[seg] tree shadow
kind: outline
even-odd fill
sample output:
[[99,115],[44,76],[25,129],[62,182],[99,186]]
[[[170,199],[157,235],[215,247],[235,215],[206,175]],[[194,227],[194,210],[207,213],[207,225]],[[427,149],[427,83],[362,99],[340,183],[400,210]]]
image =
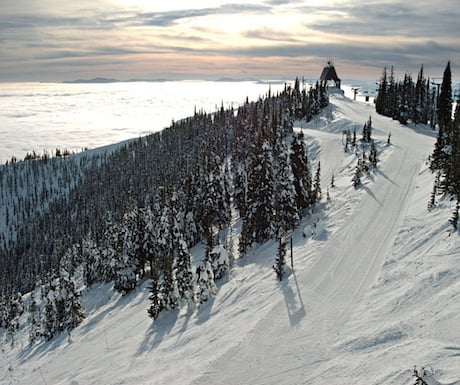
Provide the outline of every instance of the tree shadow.
[[170,334],[170,333],[176,322],[179,316],[178,311],[168,311],[161,314],[156,320],[152,322],[151,326],[145,331],[145,335],[143,341],[139,346],[136,353],[138,355],[151,351],[161,343],[166,335]]
[[306,312],[301,293],[296,276],[294,269],[291,275],[293,277],[294,287],[289,286],[289,281],[281,282],[281,286],[283,293],[287,310],[288,315],[290,324],[292,327],[297,325],[306,315]]
[[398,184],[397,184],[384,173],[378,168],[376,168],[375,171],[375,173],[381,176],[388,181],[394,185],[398,186]]
[[210,298],[207,301],[200,305],[199,309],[198,310],[196,323],[197,325],[201,325],[208,321],[211,315],[212,309],[215,301],[215,297],[214,296]]
[[379,206],[383,207],[382,203],[380,202],[372,191],[372,190],[367,187],[366,185],[362,185],[362,187],[366,192],[368,194],[379,204]]
[[34,356],[41,357],[58,348],[69,336],[68,332],[61,332],[49,340],[39,339],[32,345],[29,344],[22,349],[21,350],[18,355],[18,361],[22,364],[26,363],[29,360]]

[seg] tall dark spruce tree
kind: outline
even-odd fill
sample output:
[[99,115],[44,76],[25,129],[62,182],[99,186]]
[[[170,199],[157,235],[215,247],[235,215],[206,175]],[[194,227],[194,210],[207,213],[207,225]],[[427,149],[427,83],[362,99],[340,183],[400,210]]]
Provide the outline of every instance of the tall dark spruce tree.
[[457,202],[450,221],[455,229],[457,228],[458,218],[458,210],[460,199],[460,116],[459,102],[457,105],[453,120],[452,115],[453,102],[452,95],[450,62],[448,62],[444,72],[441,90],[438,100],[438,108],[437,110],[439,131],[431,159],[430,169],[436,174],[433,190],[428,207],[432,208],[435,203],[435,197],[439,194],[450,194]]
[[273,172],[274,168],[273,151],[271,144],[263,135],[259,135],[259,137],[252,149],[252,159],[250,169],[248,176],[248,197],[246,218],[243,219],[243,226],[245,226],[249,244],[253,242],[262,242],[271,238],[273,234],[273,230],[272,226],[274,217],[274,177]]
[[453,101],[452,98],[451,75],[450,62],[448,62],[444,72],[443,79],[437,105],[438,129],[438,135],[431,161],[431,170],[433,171],[437,170],[443,173],[447,172],[448,164],[448,159],[450,152],[450,147],[452,143],[452,105]]
[[315,201],[312,190],[312,178],[310,166],[309,164],[307,151],[304,140],[304,136],[302,132],[293,136],[291,144],[290,160],[293,176],[293,184],[295,192],[295,200],[297,209],[300,216],[304,215],[306,211],[311,205]]
[[283,142],[277,145],[275,171],[275,205],[274,232],[279,237],[295,228],[299,221],[300,217],[296,205],[296,194],[293,182],[294,182],[293,172],[289,162],[288,145]]

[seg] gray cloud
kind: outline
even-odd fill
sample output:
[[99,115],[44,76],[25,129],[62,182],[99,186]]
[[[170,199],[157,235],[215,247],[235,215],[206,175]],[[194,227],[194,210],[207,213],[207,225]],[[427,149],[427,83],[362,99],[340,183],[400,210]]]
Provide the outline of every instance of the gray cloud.
[[[390,36],[399,35],[413,37],[426,37],[431,38],[453,34],[458,27],[458,21],[460,17],[460,9],[456,6],[446,7],[432,6],[423,6],[418,3],[369,3],[363,2],[358,6],[347,5],[334,10],[341,10],[346,17],[338,15],[330,20],[313,23],[308,25],[311,29],[322,31],[347,35]],[[332,12],[332,8],[324,8],[323,11]]]
[[[219,7],[195,9],[186,9],[162,12],[149,12],[139,13],[131,17],[118,19],[118,21],[125,22],[136,25],[166,27],[171,26],[183,19],[192,18],[196,18],[213,15],[229,15],[245,13],[253,13],[270,12],[271,7],[263,5],[251,4],[227,4]],[[112,21],[117,21],[116,19]]]
[[[200,57],[212,62],[213,56],[230,57],[229,63],[237,63],[241,70],[256,71],[267,68],[271,63],[261,64],[264,58],[285,58],[286,65],[299,66],[314,57],[319,61],[330,58],[377,70],[390,65],[401,68],[417,68],[421,65],[443,67],[448,60],[460,62],[460,42],[456,39],[460,9],[455,3],[439,0],[420,0],[416,3],[380,1],[359,2],[355,0],[332,6],[313,6],[303,0],[264,0],[251,4],[229,4],[213,7],[155,12],[143,12],[133,9],[121,9],[109,4],[108,0],[82,0],[74,5],[65,5],[74,8],[56,9],[52,15],[46,9],[56,3],[50,0],[39,2],[18,0],[9,3],[0,16],[0,77],[9,79],[16,69],[18,77],[32,73],[34,65],[38,74],[44,71],[64,71],[73,66],[87,66],[96,76],[105,71],[103,65],[114,68],[118,65],[126,67],[130,59],[141,63],[147,54],[157,55],[177,53],[191,58],[190,63],[197,63]],[[256,27],[249,25],[241,34],[244,48],[235,48],[234,42],[230,45],[211,43],[206,47],[206,39],[213,39],[213,31],[203,21],[208,16],[245,15],[278,15],[282,18],[289,14],[306,15],[304,25],[297,25],[291,30],[283,23]],[[329,36],[329,42],[309,43],[308,33],[315,34],[319,32],[323,36]],[[186,19],[197,19],[193,30],[176,28]],[[365,36],[379,38],[379,44],[363,42]],[[197,69],[184,64],[183,73],[190,73]],[[201,49],[190,43],[199,41]],[[283,71],[278,62],[275,71]]]
[[[339,62],[374,68],[377,75],[381,69],[393,65],[401,70],[418,70],[421,64],[428,68],[442,67],[452,57],[453,47],[433,41],[421,42],[415,42],[396,45],[390,44],[388,46],[377,49],[368,46],[355,44],[343,44],[334,42],[326,43],[285,45],[279,44],[267,46],[260,46],[241,49],[226,50],[221,52],[228,55],[246,58],[286,58],[286,62],[290,63],[298,59],[298,64],[302,63],[306,57],[313,57],[326,59],[331,58]],[[215,54],[219,52],[213,51],[202,52],[202,54]],[[457,53],[460,52],[460,42],[454,49]]]

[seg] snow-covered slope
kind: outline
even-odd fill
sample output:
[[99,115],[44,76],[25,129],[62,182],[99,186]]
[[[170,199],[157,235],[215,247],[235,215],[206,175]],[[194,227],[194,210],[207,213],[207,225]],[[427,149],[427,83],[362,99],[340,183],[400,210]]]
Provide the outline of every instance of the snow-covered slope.
[[[431,213],[426,210],[433,179],[426,163],[434,142],[432,131],[407,127],[375,113],[372,105],[352,101],[337,93],[331,95],[331,104],[318,119],[295,128],[305,132],[313,163],[321,161],[323,185],[323,206],[307,217],[293,234],[293,267],[283,282],[278,282],[272,269],[277,243],[273,241],[253,247],[245,259],[237,259],[228,278],[220,282],[217,296],[197,309],[183,309],[177,313],[164,313],[154,324],[147,316],[148,298],[147,281],[134,293],[124,297],[117,294],[107,284],[87,289],[83,296],[87,319],[69,336],[61,336],[51,342],[28,346],[26,335],[13,346],[3,345],[0,362],[0,384],[86,385],[95,384],[341,384],[410,384],[413,366],[424,367],[442,384],[460,384],[460,238],[447,223],[454,202],[442,201]],[[360,137],[362,126],[371,114],[374,129],[372,136],[377,140],[380,153],[378,170],[363,178],[363,186],[355,191],[351,181],[356,163],[356,154],[343,152],[342,131],[355,128]],[[235,219],[233,241],[237,239],[240,223]],[[329,187],[330,201],[325,198],[333,174],[335,187]],[[194,250],[197,259],[202,256],[202,247]],[[385,144],[390,131],[392,145]],[[427,381],[434,384],[431,374]]]

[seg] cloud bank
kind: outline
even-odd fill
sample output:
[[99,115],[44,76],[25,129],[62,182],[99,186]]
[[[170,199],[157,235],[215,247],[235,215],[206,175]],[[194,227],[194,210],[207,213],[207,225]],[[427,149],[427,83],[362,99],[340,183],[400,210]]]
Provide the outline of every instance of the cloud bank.
[[386,0],[377,2],[330,1],[261,0],[248,4],[243,1],[199,1],[195,2],[173,1],[155,5],[148,1],[106,0],[83,0],[69,4],[61,1],[45,0],[38,2],[18,0],[0,5],[0,81],[35,80],[60,80],[85,77],[106,76],[123,78],[168,76],[172,78],[215,78],[221,76],[289,77],[297,75],[318,76],[307,71],[319,71],[327,60],[332,59],[340,70],[342,77],[356,77],[377,78],[384,67],[394,66],[399,71],[417,71],[421,65],[439,77],[448,60],[452,61],[454,76],[456,63],[460,63],[460,42],[457,38],[460,9],[453,2],[435,0],[431,1],[407,2]]

